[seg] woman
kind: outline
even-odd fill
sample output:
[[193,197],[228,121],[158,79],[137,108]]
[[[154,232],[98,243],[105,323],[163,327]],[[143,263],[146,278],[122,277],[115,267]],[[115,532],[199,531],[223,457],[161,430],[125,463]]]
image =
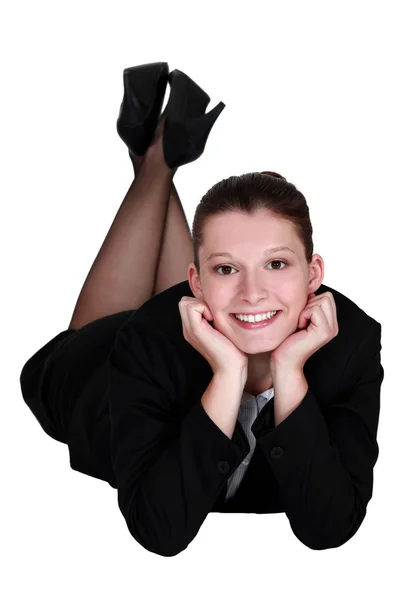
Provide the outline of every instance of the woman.
[[[305,197],[281,176],[273,172],[253,173],[221,180],[206,193],[196,210],[192,238],[172,179],[178,167],[201,156],[210,129],[224,104],[204,116],[208,96],[189,78],[176,70],[168,75],[166,62],[124,70],[125,94],[117,125],[119,134],[127,142],[136,177],[129,190],[83,286],[68,330],[61,332],[27,361],[20,376],[23,398],[49,436],[68,444],[72,468],[107,481],[118,490],[118,504],[132,535],[145,549],[169,557],[182,551],[192,541],[209,512],[285,512],[296,538],[313,550],[340,546],[353,536],[362,523],[372,492],[374,466],[378,456],[377,432],[383,369],[380,363],[381,325],[343,295],[322,284],[324,269],[322,256],[313,253],[312,229]],[[146,75],[156,91],[147,120],[134,121],[140,87]],[[172,84],[168,106],[157,122],[167,81]]]

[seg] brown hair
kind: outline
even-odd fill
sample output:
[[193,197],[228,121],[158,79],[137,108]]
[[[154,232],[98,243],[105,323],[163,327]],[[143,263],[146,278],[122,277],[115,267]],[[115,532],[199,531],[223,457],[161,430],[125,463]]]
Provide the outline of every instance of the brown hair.
[[196,209],[192,227],[194,262],[199,274],[200,271],[199,256],[199,248],[204,242],[203,232],[208,217],[230,211],[242,211],[250,215],[257,210],[264,209],[291,222],[304,247],[306,261],[310,264],[313,253],[312,227],[307,202],[302,193],[291,183],[278,173],[270,171],[246,173],[240,176],[232,176],[213,185],[202,198]]

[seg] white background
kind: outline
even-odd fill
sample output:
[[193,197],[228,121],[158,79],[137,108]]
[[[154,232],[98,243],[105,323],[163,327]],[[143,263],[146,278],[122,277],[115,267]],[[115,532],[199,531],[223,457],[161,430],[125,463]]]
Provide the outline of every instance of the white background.
[[[3,344],[1,444],[2,472],[1,544],[3,548],[1,591],[2,598],[82,599],[137,598],[325,598],[398,598],[399,516],[398,374],[399,174],[399,25],[396,2],[304,2],[270,1],[237,3],[219,2],[114,2],[18,2],[3,4],[1,20],[1,85],[2,333]],[[378,437],[380,452],[374,475],[374,492],[364,523],[353,538],[338,549],[312,551],[295,538],[285,514],[209,514],[193,542],[176,557],[161,557],[142,548],[131,536],[117,505],[117,492],[106,483],[71,470],[67,446],[47,436],[24,403],[19,385],[20,370],[28,358],[68,325],[81,287],[134,175],[126,147],[116,133],[116,122],[123,92],[122,72],[125,67],[162,60],[187,73],[212,97],[207,112],[221,100],[227,104],[211,133],[203,156],[179,169],[174,179],[190,224],[202,195],[219,179],[256,170],[277,170],[302,191],[308,202],[314,230],[314,248],[325,260],[325,284],[343,293],[383,326],[381,360],[385,370]]]

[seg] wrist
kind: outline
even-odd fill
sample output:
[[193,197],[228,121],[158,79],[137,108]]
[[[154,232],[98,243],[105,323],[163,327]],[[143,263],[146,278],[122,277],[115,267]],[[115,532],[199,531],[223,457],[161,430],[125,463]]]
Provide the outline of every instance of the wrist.
[[242,387],[242,390],[246,383],[248,375],[247,366],[243,367],[221,369],[215,370],[213,376],[219,379],[223,379],[228,382],[236,383]]
[[270,371],[273,378],[281,374],[294,374],[303,375],[303,366],[286,363],[278,363],[271,361],[270,366]]

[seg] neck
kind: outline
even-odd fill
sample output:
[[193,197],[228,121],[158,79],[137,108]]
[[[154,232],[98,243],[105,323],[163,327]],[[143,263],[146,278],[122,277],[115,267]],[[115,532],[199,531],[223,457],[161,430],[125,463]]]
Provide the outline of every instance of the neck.
[[248,355],[248,375],[244,389],[247,392],[255,396],[268,389],[273,386],[272,376],[270,370],[270,358],[271,352],[266,352],[266,353],[254,355]]

